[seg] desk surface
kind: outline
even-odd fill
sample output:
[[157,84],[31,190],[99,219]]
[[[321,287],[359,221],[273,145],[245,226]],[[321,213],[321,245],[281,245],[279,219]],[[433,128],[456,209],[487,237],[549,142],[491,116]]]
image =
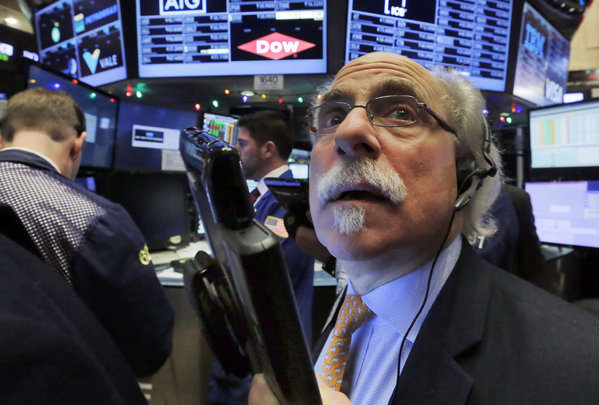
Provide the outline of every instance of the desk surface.
[[[195,257],[196,253],[201,250],[211,253],[211,250],[207,241],[203,240],[197,242],[193,242],[189,245],[183,248],[176,250],[171,250],[152,252],[152,260],[157,269],[157,275],[162,285],[172,287],[183,287],[183,275],[175,271],[172,266],[165,267],[164,265],[168,264],[174,260],[180,260]],[[336,286],[336,279],[328,273],[322,270],[322,263],[315,260],[314,271],[314,286]]]

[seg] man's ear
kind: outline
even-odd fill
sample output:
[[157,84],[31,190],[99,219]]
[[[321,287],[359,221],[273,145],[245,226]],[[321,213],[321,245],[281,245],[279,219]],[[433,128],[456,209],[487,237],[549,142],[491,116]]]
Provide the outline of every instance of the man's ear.
[[82,152],[82,151],[85,141],[87,135],[87,131],[83,131],[80,135],[75,138],[74,139],[70,149],[69,154],[70,158],[74,160],[79,158]]
[[263,144],[264,152],[264,157],[266,158],[270,158],[274,156],[278,153],[277,148],[274,142],[272,141],[268,141]]

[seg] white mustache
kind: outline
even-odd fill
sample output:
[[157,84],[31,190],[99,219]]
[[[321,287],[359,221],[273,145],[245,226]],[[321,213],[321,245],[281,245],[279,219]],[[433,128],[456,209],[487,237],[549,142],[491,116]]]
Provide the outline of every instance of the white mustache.
[[396,172],[391,170],[381,170],[372,159],[364,158],[350,161],[342,160],[338,160],[334,166],[326,173],[322,174],[318,179],[318,190],[317,195],[320,202],[324,204],[330,200],[336,198],[340,187],[357,186],[365,182],[377,189],[383,197],[387,198],[392,204],[400,204],[406,199],[407,191],[404,182]]

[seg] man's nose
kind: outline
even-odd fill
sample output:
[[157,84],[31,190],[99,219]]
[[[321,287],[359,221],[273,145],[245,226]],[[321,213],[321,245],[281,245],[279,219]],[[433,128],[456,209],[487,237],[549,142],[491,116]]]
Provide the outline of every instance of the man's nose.
[[377,128],[372,124],[368,118],[366,110],[363,106],[355,106],[347,115],[335,132],[335,152],[338,156],[349,157],[366,157],[374,159],[380,155],[381,148],[377,134]]

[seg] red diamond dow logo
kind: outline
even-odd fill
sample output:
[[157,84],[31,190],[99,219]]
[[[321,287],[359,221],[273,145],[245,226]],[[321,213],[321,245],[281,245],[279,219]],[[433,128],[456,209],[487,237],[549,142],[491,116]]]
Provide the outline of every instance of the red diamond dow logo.
[[239,46],[237,48],[245,51],[274,60],[278,60],[295,53],[298,53],[311,48],[315,46],[315,44],[297,39],[286,35],[275,32],[266,36]]

